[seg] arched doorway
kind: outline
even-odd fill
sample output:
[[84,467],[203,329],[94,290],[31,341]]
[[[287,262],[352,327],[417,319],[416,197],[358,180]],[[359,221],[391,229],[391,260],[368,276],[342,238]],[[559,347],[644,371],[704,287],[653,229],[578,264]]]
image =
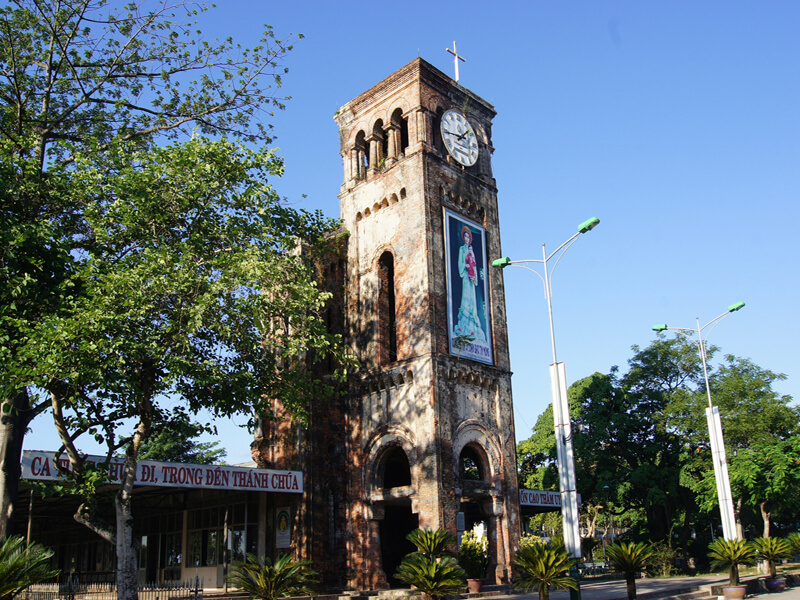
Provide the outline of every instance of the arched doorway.
[[384,500],[384,517],[380,522],[381,555],[384,572],[391,587],[400,587],[404,585],[393,577],[404,556],[416,549],[405,537],[419,526],[418,515],[412,512],[410,493],[412,481],[410,465],[405,451],[400,446],[395,446],[386,452],[379,474]]

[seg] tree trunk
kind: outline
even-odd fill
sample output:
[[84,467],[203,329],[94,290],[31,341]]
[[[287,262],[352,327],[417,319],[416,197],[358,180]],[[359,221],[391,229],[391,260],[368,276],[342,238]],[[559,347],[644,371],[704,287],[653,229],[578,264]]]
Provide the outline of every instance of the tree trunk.
[[136,546],[133,535],[133,516],[131,508],[130,498],[125,499],[122,494],[118,494],[115,499],[115,503],[117,523],[116,549],[117,557],[117,600],[138,600],[138,575]]
[[635,573],[626,573],[626,582],[627,594],[628,600],[636,600],[636,577]]
[[[21,476],[21,456],[25,431],[33,416],[30,410],[30,401],[27,390],[23,388],[15,397],[2,402],[3,410],[0,419],[0,541],[14,534],[15,525],[14,521],[18,492],[19,483]],[[8,413],[5,408],[9,407]]]
[[743,498],[739,497],[734,505],[734,512],[736,527],[737,534],[738,538],[743,540],[745,539],[743,526],[741,518],[741,514],[743,503]]
[[766,502],[762,502],[759,506],[763,522],[763,530],[762,537],[766,538],[770,538],[770,526],[771,512],[766,511]]

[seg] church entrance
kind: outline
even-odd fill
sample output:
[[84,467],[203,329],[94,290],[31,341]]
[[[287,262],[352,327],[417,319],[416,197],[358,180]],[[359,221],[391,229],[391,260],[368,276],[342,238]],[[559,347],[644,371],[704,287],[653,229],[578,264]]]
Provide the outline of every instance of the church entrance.
[[419,524],[418,516],[412,512],[410,499],[403,499],[396,503],[385,505],[384,519],[380,523],[381,552],[383,568],[389,585],[393,588],[402,587],[406,585],[399,581],[394,576],[401,562],[407,554],[416,550],[415,546],[405,538],[412,531],[418,528]]

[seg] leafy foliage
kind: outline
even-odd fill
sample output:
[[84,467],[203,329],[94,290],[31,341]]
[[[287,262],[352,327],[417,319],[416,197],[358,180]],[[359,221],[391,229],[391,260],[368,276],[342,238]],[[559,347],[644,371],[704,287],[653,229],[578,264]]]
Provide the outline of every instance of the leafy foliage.
[[466,574],[448,548],[456,542],[455,537],[444,529],[435,530],[419,528],[409,533],[406,538],[417,547],[417,551],[407,554],[399,566],[395,575],[398,580],[412,585],[424,593],[428,594],[433,598],[437,598],[460,591],[465,584]]
[[295,561],[288,555],[281,555],[273,562],[267,557],[261,563],[255,555],[248,553],[246,562],[236,562],[231,567],[231,572],[228,578],[230,584],[249,594],[250,598],[262,600],[275,600],[281,597],[304,595],[309,595],[313,592],[310,586],[318,582],[314,579],[317,574],[311,567],[311,560]]
[[469,579],[483,579],[486,575],[486,571],[488,559],[488,540],[485,535],[478,535],[477,531],[474,529],[463,534],[459,550],[458,562],[465,571]]
[[627,592],[629,600],[635,600],[636,596],[636,588],[635,581],[636,577],[639,573],[647,570],[649,565],[648,561],[652,556],[654,552],[653,547],[649,544],[641,542],[617,542],[606,548],[606,553],[609,562],[613,570],[624,573],[626,581]]
[[712,560],[711,567],[715,569],[719,568],[728,569],[729,577],[729,585],[734,586],[739,585],[739,565],[749,565],[755,563],[755,552],[752,545],[740,539],[727,540],[723,538],[718,538],[709,545],[709,551],[708,555]]
[[791,548],[788,542],[781,538],[770,537],[772,538],[756,538],[751,543],[754,549],[756,558],[767,562],[769,567],[770,577],[774,579],[777,575],[777,562],[791,556]]
[[180,421],[176,420],[163,428],[159,428],[143,443],[139,455],[140,459],[159,461],[199,464],[223,464],[227,452],[220,447],[217,441],[207,442],[199,442],[195,439],[207,430],[201,424],[188,421]]
[[435,530],[419,528],[412,531],[405,537],[417,547],[417,552],[425,556],[432,557],[438,557],[452,553],[448,548],[456,542],[456,538],[446,530],[442,529]]
[[50,569],[49,562],[53,555],[53,551],[35,542],[27,546],[22,536],[13,536],[5,539],[0,546],[0,600],[11,600],[14,596],[33,584],[58,575],[59,569]]
[[577,581],[572,577],[568,575],[570,568],[577,564],[577,560],[571,558],[563,546],[538,543],[530,543],[522,546],[515,555],[512,564],[517,572],[513,582],[514,587],[526,592],[537,591],[540,599],[545,600],[549,599],[549,591],[551,586],[564,589],[578,589]]
[[796,554],[800,554],[800,532],[792,532],[785,538],[792,552]]

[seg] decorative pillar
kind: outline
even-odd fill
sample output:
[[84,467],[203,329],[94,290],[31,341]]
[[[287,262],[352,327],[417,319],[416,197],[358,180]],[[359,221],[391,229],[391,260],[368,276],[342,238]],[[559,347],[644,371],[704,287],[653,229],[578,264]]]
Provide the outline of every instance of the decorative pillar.
[[386,128],[385,134],[388,136],[388,154],[386,158],[386,163],[387,165],[395,163],[397,161],[398,149],[400,146],[400,129],[396,124],[392,123]]
[[487,537],[489,544],[489,552],[487,570],[487,576],[496,584],[508,583],[509,559],[506,555],[501,522],[504,511],[501,498],[491,498],[483,503],[483,511],[487,518]]

